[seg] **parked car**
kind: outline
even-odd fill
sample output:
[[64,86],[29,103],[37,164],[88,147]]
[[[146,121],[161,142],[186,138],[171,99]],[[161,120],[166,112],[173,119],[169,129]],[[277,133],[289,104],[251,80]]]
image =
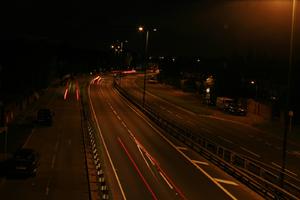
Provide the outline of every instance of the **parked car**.
[[52,119],[54,114],[53,113],[50,109],[46,108],[42,108],[44,109],[39,109],[37,113],[37,122],[38,124],[51,126],[53,121],[53,119]]
[[13,157],[9,160],[8,161],[7,168],[8,176],[16,176],[20,175],[29,176],[35,176],[37,172],[37,169],[39,161],[39,155],[35,150],[27,148],[21,148],[14,153]]
[[247,110],[239,105],[235,103],[229,103],[231,104],[227,104],[224,108],[224,111],[229,113],[235,115],[245,116],[247,114]]

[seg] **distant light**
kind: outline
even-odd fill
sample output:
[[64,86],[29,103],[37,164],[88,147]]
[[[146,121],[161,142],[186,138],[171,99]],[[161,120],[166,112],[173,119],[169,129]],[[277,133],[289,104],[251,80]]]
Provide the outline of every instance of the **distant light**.
[[111,45],[112,50],[114,47],[114,45]]
[[144,30],[142,26],[141,26],[137,29],[142,32]]
[[149,56],[149,60],[153,59],[152,58],[152,56]]
[[172,60],[174,63],[176,59],[174,58],[172,58]]
[[155,32],[158,30],[155,28],[152,30]]
[[197,62],[200,62],[200,59],[197,59]]
[[164,59],[164,56],[161,56],[158,58],[163,59]]
[[253,84],[255,84],[255,81],[252,80],[250,83]]
[[210,88],[207,88],[206,91],[206,93],[210,93]]

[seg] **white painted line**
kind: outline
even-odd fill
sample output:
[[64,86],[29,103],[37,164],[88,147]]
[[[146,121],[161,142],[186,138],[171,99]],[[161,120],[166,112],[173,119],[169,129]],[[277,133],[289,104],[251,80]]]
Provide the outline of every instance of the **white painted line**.
[[[297,174],[287,169],[285,169],[285,171],[295,176],[299,176]],[[272,162],[273,165],[281,169],[281,166],[279,164]]]
[[217,136],[218,138],[231,144],[233,144],[233,142],[232,141],[225,138],[221,136]]
[[120,121],[121,119],[119,115],[118,114],[117,117]]
[[184,118],[179,115],[176,115],[179,119],[183,119]]
[[206,128],[202,127],[201,128],[202,130],[208,133],[212,133],[212,131]]
[[57,152],[59,144],[59,143],[58,139],[55,145],[54,150],[56,152]]
[[259,158],[261,157],[261,156],[243,147],[240,147],[241,149]]
[[53,169],[55,164],[56,156],[56,154],[54,154],[52,158],[51,165],[52,170]]
[[[178,152],[186,159],[191,163],[199,170],[209,179],[218,187],[233,200],[237,200],[238,199],[234,196],[219,183],[216,181],[215,181],[213,177],[212,177],[204,170],[196,164],[186,155],[182,152],[177,149],[175,144],[173,143],[168,139],[156,128],[143,116],[134,108],[126,101],[124,101],[128,106],[129,107],[140,117],[157,133],[168,143]],[[123,99],[125,99],[124,97]]]
[[123,198],[125,200],[127,199],[123,189],[121,183],[117,174],[117,171],[113,163],[109,153],[108,150],[105,140],[104,140],[102,132],[99,125],[98,120],[96,116],[96,115],[92,102],[90,95],[90,86],[89,84],[88,90],[88,94],[89,100],[91,107],[93,116],[95,120],[96,125],[98,130],[98,132],[101,138],[102,143],[109,160],[110,164],[112,168],[118,184],[120,190]]
[[265,142],[266,145],[271,146],[272,146],[272,144],[268,142]]
[[49,193],[50,188],[49,188],[47,185],[45,194],[48,195]]
[[117,113],[114,109],[113,112],[116,116],[117,114]]
[[276,146],[275,149],[280,150],[281,150],[281,147]]
[[29,136],[23,146],[24,147],[26,147],[28,144],[31,138],[33,133],[34,133],[35,129],[32,129],[32,130]]
[[186,147],[182,147],[178,146],[177,147],[176,146],[177,150],[183,151],[181,150],[187,151],[189,149]]
[[159,173],[164,180],[170,188],[171,189],[173,190],[173,187],[166,178],[160,171]]
[[206,166],[210,165],[206,162],[196,160],[192,160],[193,163],[195,164],[208,165]]
[[127,128],[127,125],[123,122],[125,121],[122,121],[122,125],[126,128]]
[[223,183],[233,185],[238,186],[238,184],[232,181],[226,180],[215,178],[213,179],[220,183]]

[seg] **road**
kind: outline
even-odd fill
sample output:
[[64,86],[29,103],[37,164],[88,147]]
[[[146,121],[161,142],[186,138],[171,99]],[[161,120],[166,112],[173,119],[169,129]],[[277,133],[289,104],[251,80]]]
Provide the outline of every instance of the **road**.
[[[182,108],[165,100],[160,98],[154,94],[147,92],[146,95],[146,103],[148,104],[166,118],[183,127],[185,127],[204,137],[209,139],[226,148],[259,161],[271,167],[276,168],[280,171],[282,155],[282,140],[270,134],[264,133],[255,128],[238,123],[233,123],[228,120],[221,120],[212,116],[198,114]],[[292,141],[288,142],[287,160],[286,175],[287,175],[300,183],[299,175],[300,177],[300,145]],[[130,94],[134,95],[137,99],[141,99],[142,92],[136,83],[137,76],[128,76],[122,78],[122,85]],[[147,87],[152,87],[149,83]]]
[[41,99],[42,103],[38,107],[47,107],[55,112],[53,125],[50,127],[36,126],[28,136],[22,147],[35,149],[40,155],[40,163],[36,177],[24,178],[5,178],[0,184],[0,193],[1,199],[20,200],[66,199],[81,200],[89,199],[89,191],[85,166],[84,148],[82,138],[80,108],[80,104],[76,97],[76,86],[71,86],[77,83],[73,81],[69,83],[71,89],[67,95],[65,95],[66,87],[61,87],[53,88],[47,91],[46,98]]
[[245,186],[222,171],[179,142],[171,138],[162,130],[146,118],[143,114],[121,97],[113,87],[113,77],[105,76],[100,81],[92,82],[89,88],[89,99],[93,116],[102,145],[106,167],[107,175],[113,195],[112,199],[261,199],[260,197]]

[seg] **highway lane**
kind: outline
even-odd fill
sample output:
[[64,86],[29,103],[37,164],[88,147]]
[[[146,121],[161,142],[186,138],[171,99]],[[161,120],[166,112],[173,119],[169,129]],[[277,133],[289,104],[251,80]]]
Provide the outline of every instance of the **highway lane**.
[[36,126],[31,133],[23,147],[32,148],[39,152],[40,156],[40,163],[37,174],[35,177],[21,179],[17,178],[7,178],[0,187],[0,193],[1,199],[21,200],[65,199],[84,200],[89,198],[89,191],[85,166],[84,149],[82,141],[82,135],[80,121],[80,105],[72,92],[65,101],[64,98],[65,87],[59,87],[52,90],[53,94],[49,101],[45,101],[40,107],[47,107],[53,110],[55,113],[53,125],[50,127]]
[[103,140],[104,152],[106,152],[106,168],[108,168],[109,180],[115,199],[176,199],[258,199],[260,198],[246,187],[212,165],[180,143],[167,136],[157,127],[150,122],[137,110],[133,107],[116,92],[112,86],[112,77],[104,77],[99,84],[92,84],[90,88],[90,98],[94,115],[100,136]]
[[[146,99],[147,103],[160,112],[165,117],[172,120],[177,124],[183,127],[186,127],[192,130],[198,134],[215,142],[229,149],[258,160],[278,169],[281,163],[282,151],[282,144],[281,139],[273,136],[269,134],[263,133],[252,127],[221,120],[208,116],[193,113],[185,110],[152,94],[147,93]],[[300,173],[299,164],[300,166],[300,155],[299,157],[300,148],[299,144],[289,142],[288,146],[287,165],[286,173],[294,178],[299,179]],[[135,84],[136,76],[129,76],[127,77],[123,77],[123,86],[128,91],[139,99],[142,92],[140,88]],[[147,87],[152,87],[149,83]]]

